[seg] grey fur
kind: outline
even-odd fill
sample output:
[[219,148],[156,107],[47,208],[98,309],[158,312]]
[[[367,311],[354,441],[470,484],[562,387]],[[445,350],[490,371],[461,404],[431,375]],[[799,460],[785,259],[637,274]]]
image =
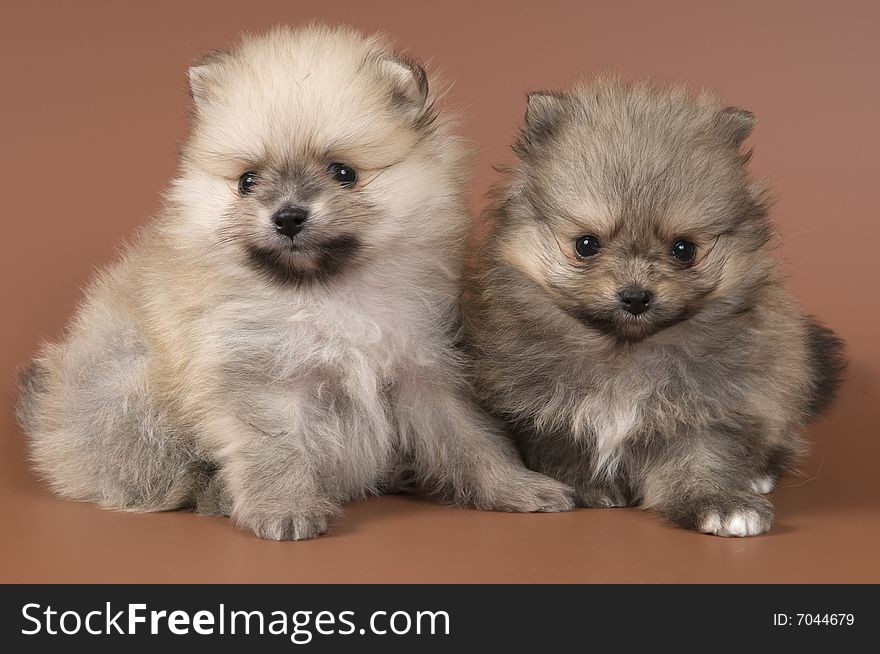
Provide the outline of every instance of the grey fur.
[[[90,288],[62,343],[45,345],[22,378],[19,417],[29,436],[34,464],[55,492],[65,497],[132,511],[189,509],[212,515],[230,515],[236,523],[267,539],[304,539],[327,531],[344,503],[384,489],[406,468],[419,487],[456,504],[511,511],[555,511],[573,508],[570,488],[525,468],[515,448],[471,399],[452,337],[458,320],[457,299],[467,216],[464,206],[465,148],[425,99],[427,81],[419,66],[396,55],[383,40],[346,31],[314,27],[298,30],[278,29],[202,61],[190,71],[195,121],[164,211]],[[275,231],[270,217],[285,202],[309,206],[311,217],[294,243]],[[362,172],[357,186],[345,189],[330,177],[329,162],[353,160]],[[247,171],[257,172],[254,192],[238,193],[238,178]]]
[[[712,93],[695,94],[684,87],[603,78],[565,93],[541,93],[538,113],[531,100],[526,126],[515,147],[522,160],[498,190],[488,218],[498,227],[481,252],[465,294],[465,325],[481,402],[511,426],[529,466],[574,486],[579,506],[643,505],[681,526],[725,536],[753,535],[770,529],[774,511],[762,494],[773,487],[780,472],[791,470],[805,447],[801,429],[834,395],[844,366],[841,341],[802,315],[784,288],[769,250],[772,233],[764,192],[748,178],[740,145],[755,122],[750,112],[723,107]],[[618,294],[633,283],[654,293],[649,312],[634,316],[624,311]],[[594,234],[603,245],[597,256],[582,258],[575,251],[576,238]],[[691,264],[672,258],[672,244],[683,238],[697,244],[697,255]]]

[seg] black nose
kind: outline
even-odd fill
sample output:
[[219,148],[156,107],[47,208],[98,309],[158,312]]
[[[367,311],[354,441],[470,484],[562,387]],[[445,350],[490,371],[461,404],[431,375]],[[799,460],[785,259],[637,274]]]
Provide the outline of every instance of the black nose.
[[626,311],[634,315],[639,315],[647,310],[653,298],[653,294],[649,291],[638,286],[629,286],[622,290],[619,295],[620,301]]
[[292,238],[302,230],[304,224],[308,218],[309,214],[308,210],[301,207],[285,206],[280,209],[273,215],[272,220],[278,232],[290,238]]

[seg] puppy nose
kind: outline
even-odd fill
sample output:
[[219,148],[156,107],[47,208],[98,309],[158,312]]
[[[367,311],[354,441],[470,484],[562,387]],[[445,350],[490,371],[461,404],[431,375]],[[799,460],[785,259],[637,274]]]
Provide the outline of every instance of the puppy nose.
[[309,214],[308,210],[302,207],[294,206],[284,206],[273,215],[272,220],[278,232],[290,238],[292,238],[302,230],[304,224],[308,218]]
[[633,315],[638,315],[646,311],[653,299],[653,295],[650,291],[638,286],[628,286],[620,292],[619,297],[624,309]]

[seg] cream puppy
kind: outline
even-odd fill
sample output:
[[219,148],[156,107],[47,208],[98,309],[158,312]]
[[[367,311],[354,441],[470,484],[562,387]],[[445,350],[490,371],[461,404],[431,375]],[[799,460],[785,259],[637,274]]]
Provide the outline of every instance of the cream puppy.
[[34,464],[58,495],[117,509],[147,511],[187,508],[231,516],[241,526],[269,539],[305,539],[326,531],[344,503],[389,488],[402,476],[450,503],[508,511],[558,511],[572,508],[568,487],[524,468],[514,448],[471,401],[454,344],[463,238],[469,223],[462,192],[467,170],[465,147],[435,110],[424,69],[376,37],[366,38],[350,30],[311,27],[246,38],[231,51],[212,54],[188,72],[194,101],[193,126],[161,216],[93,283],[62,343],[46,345],[23,374],[18,416],[30,437]]

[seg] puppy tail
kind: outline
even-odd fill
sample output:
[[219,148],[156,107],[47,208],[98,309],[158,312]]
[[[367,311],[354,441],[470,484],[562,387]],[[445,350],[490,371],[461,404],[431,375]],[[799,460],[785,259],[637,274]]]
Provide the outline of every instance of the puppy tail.
[[22,427],[27,435],[33,434],[36,430],[36,406],[38,397],[47,391],[48,370],[43,363],[36,359],[19,369],[16,408],[16,415],[18,422]]
[[832,403],[843,380],[847,365],[844,342],[832,332],[811,317],[807,317],[807,343],[810,356],[812,388],[807,397],[806,412],[810,419],[817,417],[825,412]]

